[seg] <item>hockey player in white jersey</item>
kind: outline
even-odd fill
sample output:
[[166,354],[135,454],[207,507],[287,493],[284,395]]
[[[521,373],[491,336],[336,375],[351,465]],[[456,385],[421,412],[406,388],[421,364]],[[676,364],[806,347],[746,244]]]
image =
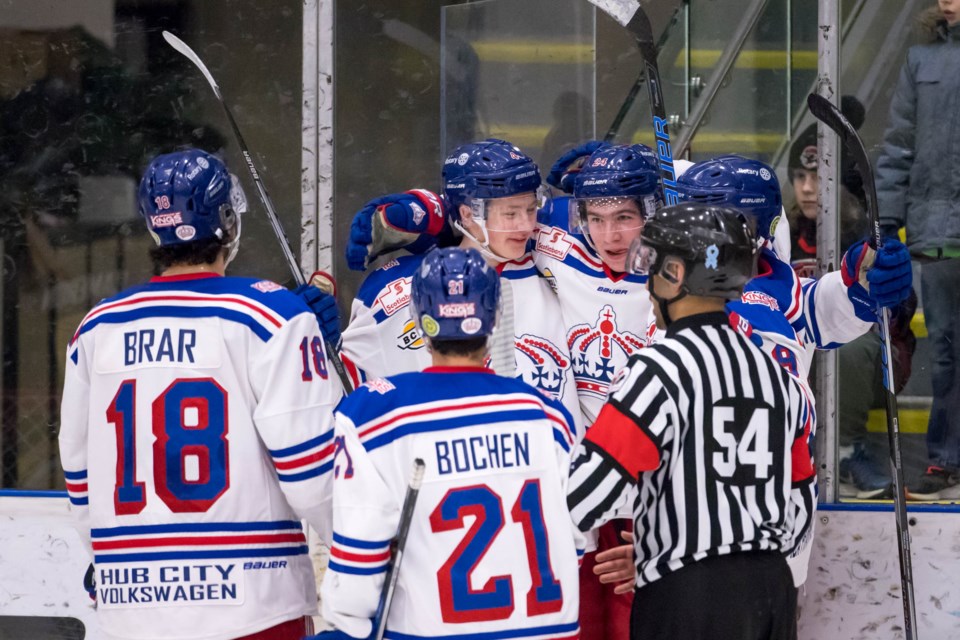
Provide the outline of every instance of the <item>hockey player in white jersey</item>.
[[[746,318],[766,344],[765,349],[783,366],[803,380],[808,380],[814,350],[835,348],[865,333],[877,319],[877,308],[895,307],[909,296],[912,280],[909,255],[904,245],[897,241],[885,243],[878,254],[865,243],[854,244],[844,255],[840,269],[816,279],[800,279],[789,263],[789,257],[780,257],[773,249],[773,239],[781,220],[782,208],[779,184],[771,167],[759,161],[730,155],[694,164],[676,180],[681,202],[717,204],[736,208],[752,215],[757,222],[757,233],[762,245],[758,263],[758,275],[747,284],[741,301],[729,303],[728,310]],[[764,318],[783,315],[790,327],[786,327],[775,318],[768,323]]]
[[[539,275],[526,246],[536,227],[540,202],[541,176],[535,163],[515,146],[502,140],[491,139],[458,147],[447,158],[443,166],[444,199],[422,189],[398,196],[413,213],[410,222],[431,227],[432,234],[443,228],[443,215],[462,236],[461,247],[478,249],[502,279],[504,312],[497,334],[492,337],[491,366],[499,375],[518,377],[547,394],[560,400],[580,423],[580,414],[571,358],[566,345],[560,307],[548,280]],[[350,322],[343,333],[342,350],[345,363],[358,384],[364,379],[423,369],[431,360],[410,308],[410,282],[424,256],[414,255],[394,259],[366,277],[352,305]],[[451,307],[443,311],[450,314],[463,312]]]
[[412,299],[414,315],[431,355],[431,368],[366,382],[340,404],[336,419],[333,548],[322,590],[323,617],[337,628],[315,638],[366,638],[370,636],[413,459],[424,459],[426,468],[404,550],[395,597],[387,619],[387,637],[410,639],[444,638],[465,640],[479,638],[570,639],[578,637],[578,535],[567,511],[565,493],[572,446],[577,442],[572,419],[563,405],[521,381],[496,375],[484,365],[497,317],[501,280],[476,249],[447,248],[430,251],[413,274]]
[[334,408],[343,394],[338,380],[329,375],[317,319],[301,299],[271,281],[223,276],[240,240],[242,196],[219,158],[191,149],[156,157],[147,168],[139,189],[140,212],[158,246],[150,251],[158,276],[99,303],[84,318],[68,346],[59,443],[70,503],[94,558],[98,620],[107,638],[297,640],[310,631],[310,615],[316,612],[316,590],[301,517],[329,540]]

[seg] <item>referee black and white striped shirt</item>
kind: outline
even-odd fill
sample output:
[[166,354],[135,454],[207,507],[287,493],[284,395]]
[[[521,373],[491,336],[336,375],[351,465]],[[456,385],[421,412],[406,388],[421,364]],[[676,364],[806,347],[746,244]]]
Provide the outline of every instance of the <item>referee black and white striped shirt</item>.
[[726,313],[715,312],[686,317],[672,322],[663,341],[634,355],[612,384],[608,401],[582,441],[572,469],[567,503],[580,530],[587,531],[611,519],[628,500],[632,500],[638,588],[704,557],[757,550],[791,551],[809,527],[815,503],[815,473],[811,451],[812,403],[799,383],[746,338],[731,327]]

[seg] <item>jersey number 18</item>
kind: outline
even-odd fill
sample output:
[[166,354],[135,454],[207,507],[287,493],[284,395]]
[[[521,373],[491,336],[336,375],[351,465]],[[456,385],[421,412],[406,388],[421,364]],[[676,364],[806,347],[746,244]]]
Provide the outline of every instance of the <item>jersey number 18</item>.
[[[153,448],[154,487],[159,498],[172,512],[206,512],[229,487],[228,448],[227,392],[213,378],[175,379],[151,404],[152,431],[155,437]],[[116,515],[138,514],[144,509],[147,499],[144,481],[137,481],[136,458],[136,380],[124,380],[106,411],[107,421],[115,426],[117,443],[116,485],[114,493]]]

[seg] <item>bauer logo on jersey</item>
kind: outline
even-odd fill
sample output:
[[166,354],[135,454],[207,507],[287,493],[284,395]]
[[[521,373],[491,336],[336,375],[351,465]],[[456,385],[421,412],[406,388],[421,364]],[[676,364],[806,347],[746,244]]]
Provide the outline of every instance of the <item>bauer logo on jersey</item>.
[[562,396],[565,377],[564,373],[571,365],[570,361],[556,345],[544,338],[529,334],[523,334],[517,338],[515,343],[517,372],[523,381],[535,387],[549,396],[557,399]]
[[175,226],[183,223],[182,214],[180,211],[150,216],[150,223],[153,228],[163,228]]
[[414,320],[408,320],[403,327],[403,333],[397,339],[397,345],[400,349],[407,350],[416,350],[424,347],[424,342],[421,333]]
[[546,256],[559,260],[563,260],[572,247],[572,242],[568,240],[563,230],[551,227],[545,227],[538,232],[536,250]]
[[409,304],[411,298],[410,293],[412,277],[407,277],[390,282],[377,299],[377,302],[388,317],[392,315]]
[[779,311],[779,305],[775,298],[765,293],[758,291],[745,291],[742,295],[742,302],[750,304],[757,304],[764,305],[775,311]]
[[475,303],[447,303],[445,304],[440,304],[438,308],[440,318],[466,318],[476,315]]
[[583,324],[574,326],[568,333],[568,339],[578,393],[601,397],[605,397],[614,374],[626,364],[627,358],[643,347],[644,341],[638,336],[630,332],[624,331],[618,327],[616,314],[612,306],[606,304],[600,311],[595,325]]
[[263,280],[258,282],[251,285],[254,288],[264,293],[268,293],[279,290],[285,288],[280,285],[274,282],[267,280]]

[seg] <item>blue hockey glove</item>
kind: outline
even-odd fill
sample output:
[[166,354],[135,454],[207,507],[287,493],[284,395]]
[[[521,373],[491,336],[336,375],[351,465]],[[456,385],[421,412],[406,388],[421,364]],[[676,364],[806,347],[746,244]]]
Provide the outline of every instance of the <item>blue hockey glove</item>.
[[443,202],[435,193],[421,189],[416,189],[404,193],[387,195],[370,201],[354,216],[345,253],[349,269],[363,271],[372,259],[387,252],[403,248],[413,253],[422,253],[435,244],[435,237],[443,228],[445,219]]
[[544,206],[538,213],[538,221],[549,226],[561,228],[566,231],[570,231],[570,202],[573,198],[570,196],[560,196],[548,199]]
[[294,293],[299,296],[316,315],[319,327],[324,340],[338,348],[341,342],[340,317],[335,297],[310,284],[304,284],[295,289]]
[[607,142],[596,140],[591,140],[576,147],[566,152],[554,163],[546,179],[548,184],[568,194],[573,194],[574,181],[583,164],[590,155],[600,147],[609,146]]
[[887,239],[878,253],[865,242],[850,247],[844,255],[841,265],[841,271],[844,282],[848,288],[848,295],[854,304],[856,315],[866,321],[876,321],[876,310],[882,307],[892,308],[909,298],[912,285],[912,272],[909,253],[906,248],[899,240]]
[[[324,631],[317,634],[305,637],[304,640],[368,640],[366,639],[356,638],[347,634],[341,630],[333,629],[335,630]],[[367,638],[372,637],[372,634]]]

